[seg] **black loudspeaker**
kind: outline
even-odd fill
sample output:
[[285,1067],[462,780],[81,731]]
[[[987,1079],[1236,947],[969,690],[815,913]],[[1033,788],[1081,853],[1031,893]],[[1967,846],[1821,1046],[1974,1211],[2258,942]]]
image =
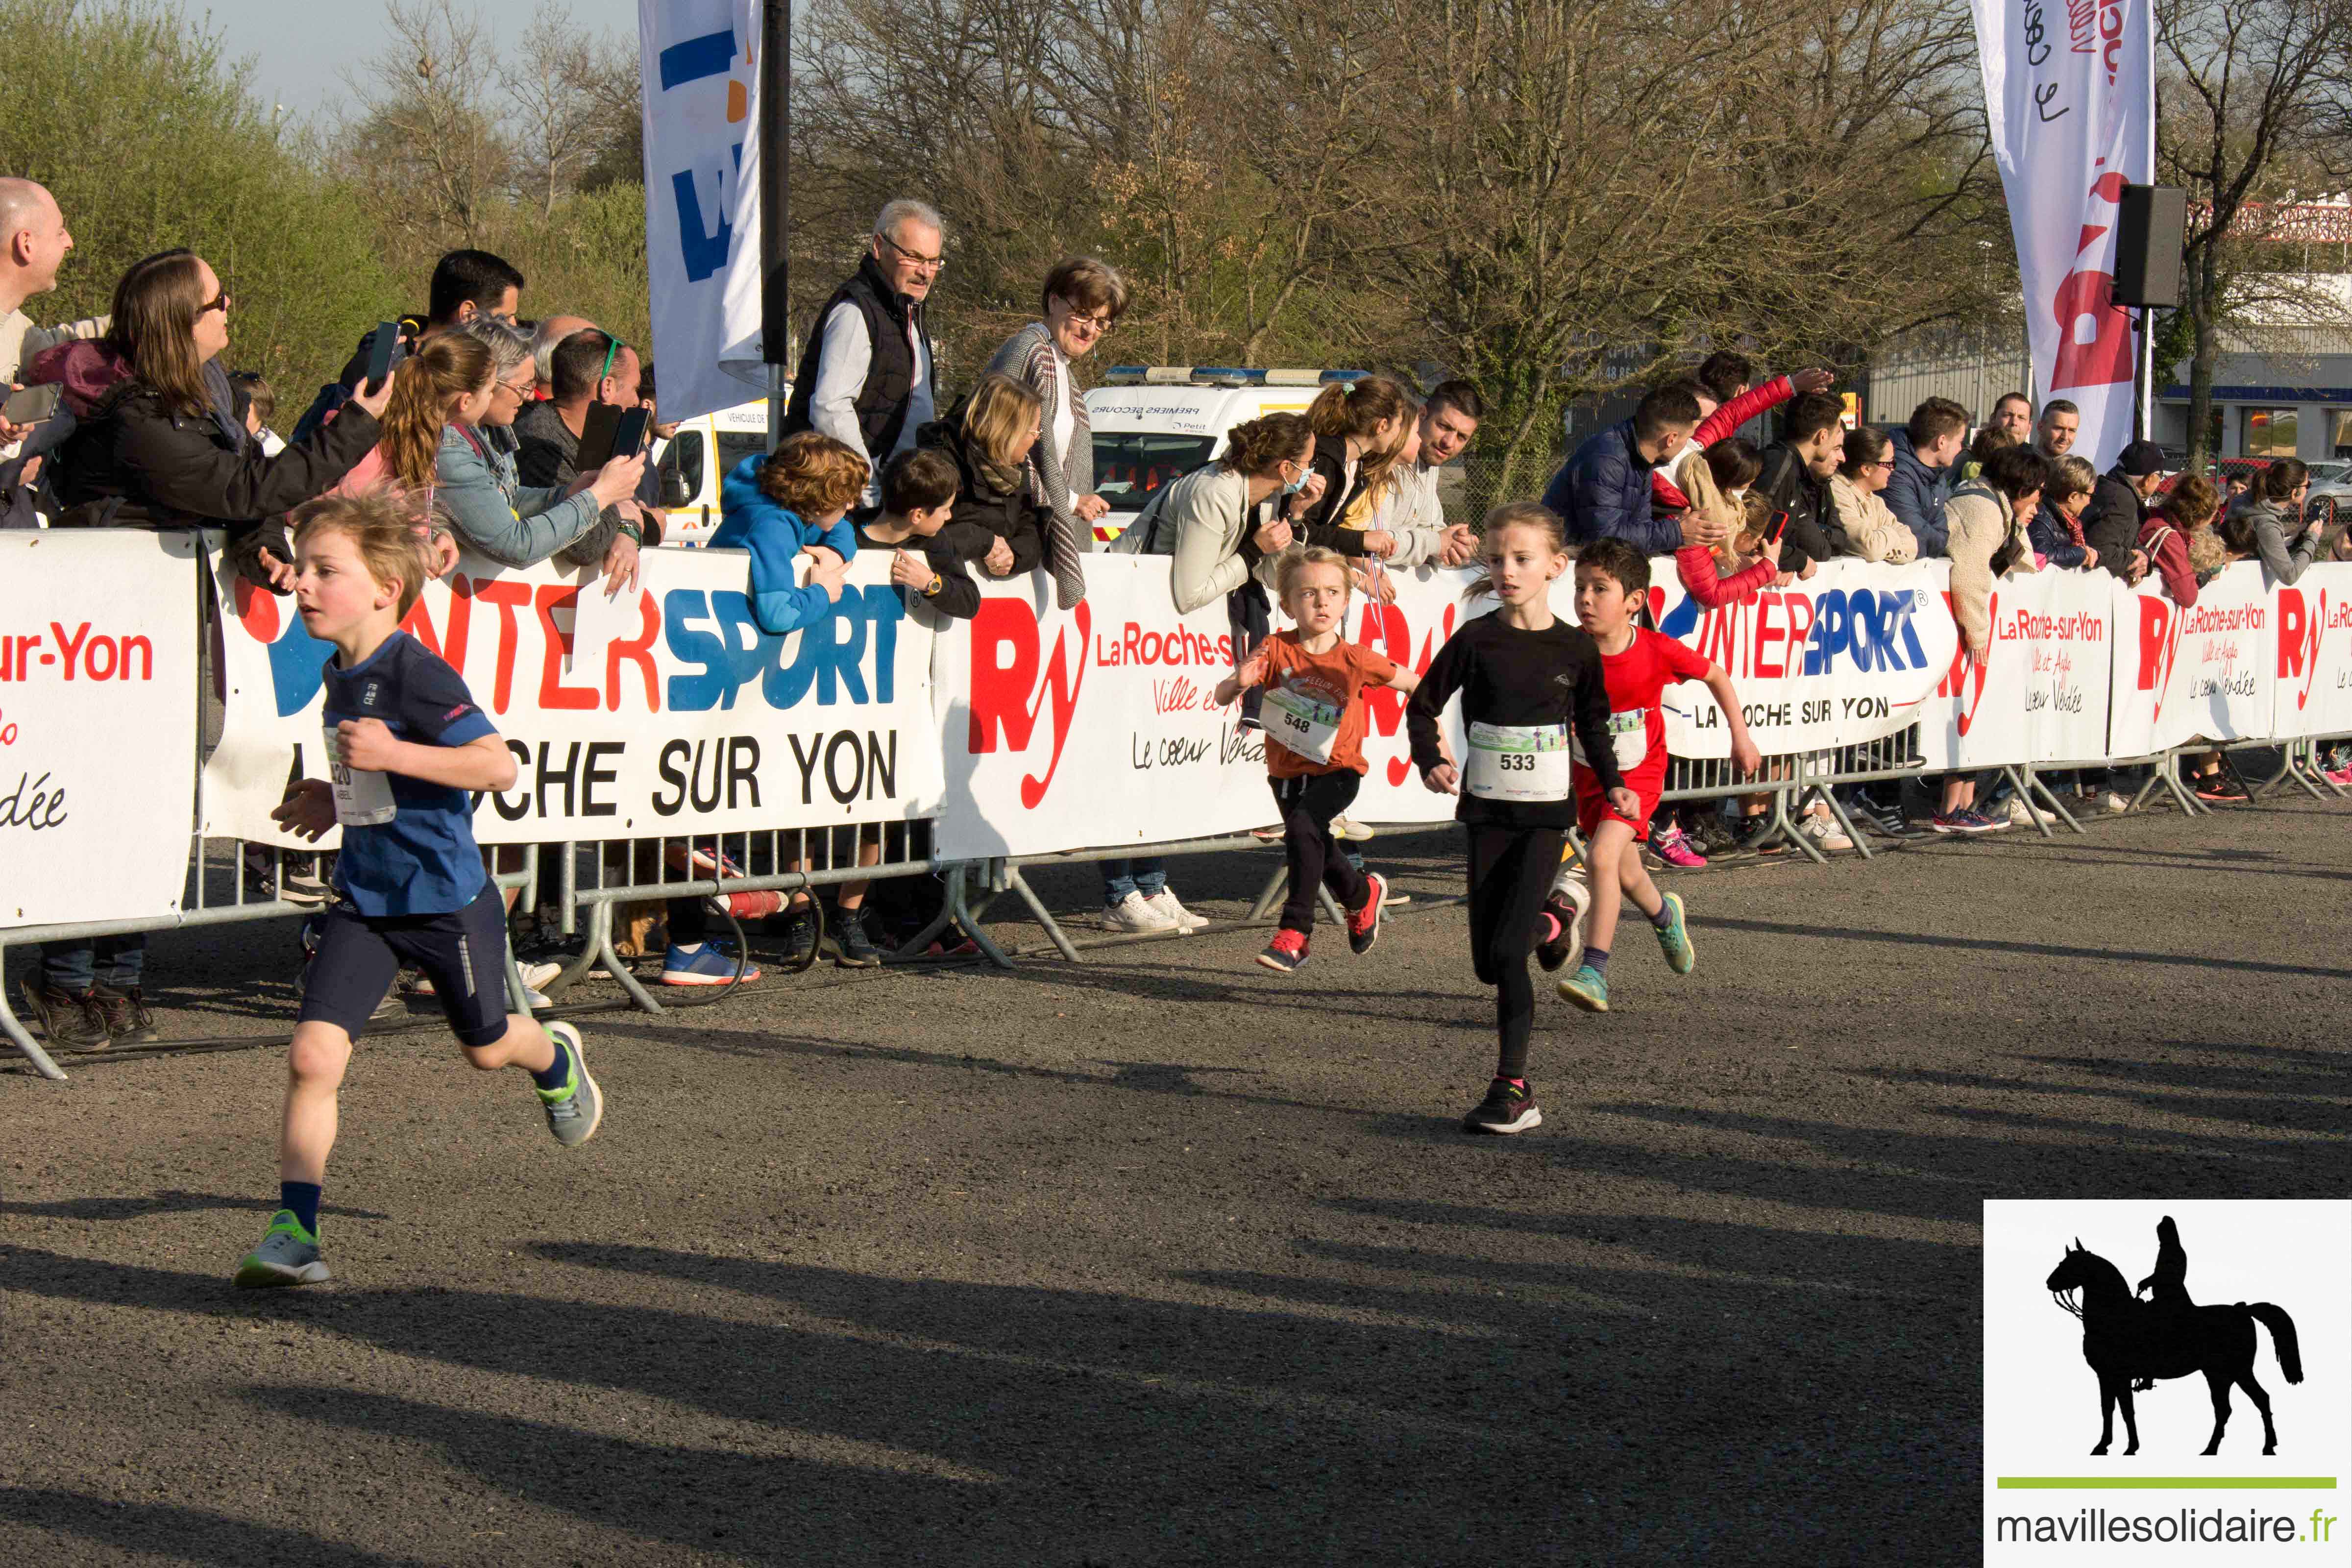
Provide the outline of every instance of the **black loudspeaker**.
[[2127,184],[2122,191],[2113,302],[2124,306],[2174,308],[2180,306],[2187,194],[2183,188]]

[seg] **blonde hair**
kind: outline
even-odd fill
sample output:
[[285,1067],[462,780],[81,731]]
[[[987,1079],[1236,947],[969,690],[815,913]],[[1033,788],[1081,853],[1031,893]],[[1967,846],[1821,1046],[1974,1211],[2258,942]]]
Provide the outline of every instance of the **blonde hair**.
[[308,501],[292,512],[293,542],[299,551],[305,540],[323,531],[338,532],[352,540],[375,585],[387,590],[398,584],[397,613],[404,618],[418,599],[427,570],[419,549],[418,526],[427,521],[414,499],[401,491],[376,489],[355,495],[328,494]]
[[1276,568],[1276,594],[1286,608],[1298,577],[1308,566],[1330,566],[1338,569],[1344,595],[1350,594],[1352,586],[1348,559],[1339,552],[1322,546],[1305,546],[1289,549],[1278,559]]
[[423,341],[394,370],[393,389],[383,417],[380,444],[393,482],[409,489],[425,489],[436,484],[437,456],[444,429],[453,416],[450,405],[453,399],[478,393],[489,384],[495,372],[495,357],[489,346],[463,333],[442,333]]
[[966,439],[993,463],[1009,469],[1019,466],[1024,447],[1042,411],[1042,399],[1025,384],[1000,374],[984,376],[972,395],[964,416],[963,427]]
[[866,458],[840,440],[815,431],[803,431],[783,438],[757,472],[761,492],[807,520],[843,511],[856,502],[867,482],[871,467]]
[[[1567,554],[1565,529],[1560,517],[1538,502],[1519,501],[1496,506],[1487,513],[1481,525],[1481,540],[1489,540],[1505,528],[1524,527],[1538,530],[1555,554]],[[1465,601],[1496,593],[1490,568],[1483,567],[1463,594]]]
[[2080,457],[2067,456],[2056,461],[2050,490],[2056,492],[2053,500],[2061,501],[2076,495],[2087,496],[2095,491],[2097,475],[2092,464]]

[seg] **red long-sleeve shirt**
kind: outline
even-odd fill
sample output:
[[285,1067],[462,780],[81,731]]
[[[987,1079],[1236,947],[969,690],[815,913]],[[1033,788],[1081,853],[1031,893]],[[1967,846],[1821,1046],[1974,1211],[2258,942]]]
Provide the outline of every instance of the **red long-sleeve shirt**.
[[1693,545],[1675,552],[1676,573],[1686,593],[1705,609],[1711,611],[1728,604],[1751,603],[1757,593],[1772,582],[1778,572],[1770,561],[1762,559],[1729,577],[1720,576],[1715,553],[1706,546]]
[[[1701,452],[1708,446],[1735,433],[1741,426],[1793,397],[1795,389],[1786,375],[1774,378],[1722,405],[1697,426],[1689,446]],[[1654,506],[1671,510],[1687,510],[1691,502],[1666,476],[1664,467],[1652,471]]]

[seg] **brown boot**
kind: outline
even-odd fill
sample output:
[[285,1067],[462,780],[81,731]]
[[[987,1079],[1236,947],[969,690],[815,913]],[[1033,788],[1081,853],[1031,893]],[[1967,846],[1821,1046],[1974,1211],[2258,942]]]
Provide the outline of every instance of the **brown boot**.
[[26,974],[19,986],[28,1021],[37,1025],[50,1045],[60,1049],[101,1050],[112,1043],[107,1017],[93,991],[78,994],[50,985],[35,974]]
[[158,1041],[162,1036],[138,986],[119,990],[103,982],[95,984],[92,994],[102,1014],[112,1043],[142,1044]]

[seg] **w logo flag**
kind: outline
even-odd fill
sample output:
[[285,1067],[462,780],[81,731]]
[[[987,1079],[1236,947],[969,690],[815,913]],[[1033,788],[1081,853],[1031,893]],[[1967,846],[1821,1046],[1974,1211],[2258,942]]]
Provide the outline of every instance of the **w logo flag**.
[[654,355],[661,370],[661,413],[665,420],[689,418],[743,402],[747,386],[765,385],[761,356],[759,72],[756,53],[761,35],[760,0],[639,0],[647,237]]

